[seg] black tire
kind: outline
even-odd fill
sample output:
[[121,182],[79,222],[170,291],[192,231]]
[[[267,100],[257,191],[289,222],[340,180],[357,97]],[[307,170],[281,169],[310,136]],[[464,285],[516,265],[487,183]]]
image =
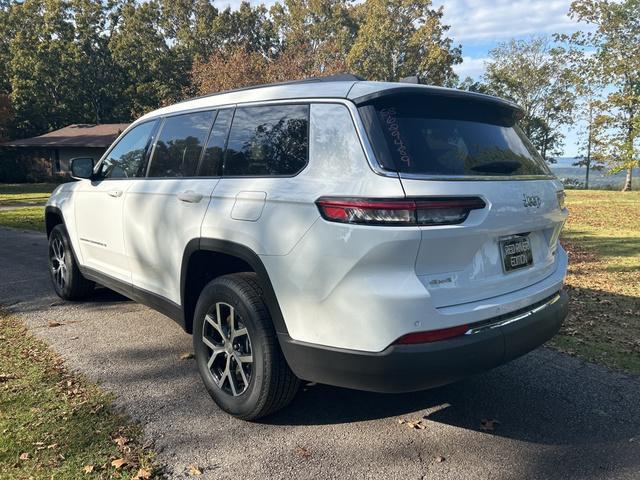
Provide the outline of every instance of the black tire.
[[[204,287],[197,304],[194,317],[193,340],[196,360],[200,374],[209,393],[217,405],[226,412],[240,419],[253,420],[266,416],[284,407],[292,401],[298,390],[300,382],[290,369],[282,353],[269,312],[262,299],[262,292],[255,273],[237,273],[216,278]],[[214,352],[213,345],[218,351],[211,366],[207,365]],[[218,311],[221,319],[218,324]],[[245,329],[247,333],[240,333]]]
[[77,261],[73,253],[67,231],[63,224],[58,224],[52,230],[49,236],[48,259],[50,276],[55,290],[58,296],[65,300],[80,300],[90,295],[94,288],[95,283],[85,278],[80,272]]

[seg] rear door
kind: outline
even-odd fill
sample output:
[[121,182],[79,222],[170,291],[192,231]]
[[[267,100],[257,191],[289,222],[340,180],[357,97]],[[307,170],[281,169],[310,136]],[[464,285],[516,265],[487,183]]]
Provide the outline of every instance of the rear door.
[[99,179],[94,181],[83,181],[74,192],[75,218],[80,251],[83,265],[114,278],[130,284],[131,276],[129,265],[125,251],[123,232],[123,209],[125,193],[145,172],[147,155],[157,123],[156,121],[149,121],[138,125],[127,132],[109,152],[100,163]]
[[213,191],[219,180],[219,165],[221,153],[227,133],[232,110],[196,112],[171,116],[164,119],[152,152],[146,179],[134,185],[126,193],[124,210],[125,214],[124,242],[132,273],[132,282],[135,287],[154,293],[180,305],[180,282],[183,253],[190,240],[199,238],[201,225]]
[[518,111],[509,105],[492,103],[484,99],[410,96],[389,98],[363,108],[366,115],[378,122],[379,134],[373,141],[377,149],[398,172],[407,197],[426,198],[454,198],[477,197],[484,201],[486,207],[470,211],[465,221],[457,225],[421,226],[422,239],[416,263],[416,272],[431,294],[435,307],[451,306],[493,297],[521,289],[542,280],[555,271],[557,239],[567,214],[559,204],[562,187],[552,176],[544,162],[517,126]]

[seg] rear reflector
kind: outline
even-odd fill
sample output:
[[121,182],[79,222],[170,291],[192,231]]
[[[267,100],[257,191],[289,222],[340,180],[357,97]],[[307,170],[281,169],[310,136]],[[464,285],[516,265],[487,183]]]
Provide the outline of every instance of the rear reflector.
[[403,336],[394,342],[394,344],[404,345],[411,344],[417,344],[434,342],[448,339],[463,335],[463,334],[469,330],[469,325],[461,325],[453,327],[437,330],[411,333]]
[[412,199],[376,199],[338,198],[322,197],[316,203],[324,220],[343,223],[371,225],[408,226],[449,225],[463,223],[471,210],[485,208],[485,203],[480,197],[439,197]]

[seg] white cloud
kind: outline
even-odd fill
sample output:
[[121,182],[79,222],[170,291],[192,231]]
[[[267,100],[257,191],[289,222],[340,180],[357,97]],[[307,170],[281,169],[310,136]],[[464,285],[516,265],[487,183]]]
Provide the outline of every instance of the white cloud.
[[459,77],[462,80],[468,76],[475,79],[480,77],[485,71],[485,63],[488,59],[487,57],[479,58],[474,58],[467,56],[463,56],[463,63],[455,66],[453,68],[455,72]]
[[434,7],[444,6],[444,22],[451,26],[450,34],[455,41],[465,45],[506,40],[515,37],[523,37],[535,34],[543,34],[562,33],[575,31],[580,25],[567,16],[571,0],[434,0]]

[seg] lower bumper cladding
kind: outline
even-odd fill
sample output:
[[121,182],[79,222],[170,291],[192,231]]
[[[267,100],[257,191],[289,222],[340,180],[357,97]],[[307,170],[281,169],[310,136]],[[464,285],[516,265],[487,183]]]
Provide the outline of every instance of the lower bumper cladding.
[[280,335],[280,343],[287,361],[296,375],[305,380],[349,388],[387,393],[416,391],[440,386],[495,367],[527,353],[546,342],[557,333],[568,312],[568,297],[564,291],[560,291],[551,297],[521,310],[470,325],[465,331],[452,338],[420,344],[393,344],[381,352],[365,352],[327,347],[295,341],[286,335]]

